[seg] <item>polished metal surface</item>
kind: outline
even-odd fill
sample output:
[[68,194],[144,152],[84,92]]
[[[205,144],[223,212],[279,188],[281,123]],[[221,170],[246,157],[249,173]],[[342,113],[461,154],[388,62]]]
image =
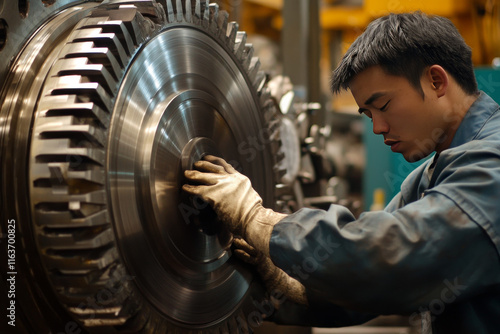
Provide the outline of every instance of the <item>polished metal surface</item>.
[[[51,285],[61,302],[72,316],[86,327],[96,327],[124,325],[136,312],[141,303],[140,298],[129,298],[136,291],[117,249],[113,225],[108,210],[105,185],[106,181],[105,163],[107,135],[114,97],[118,89],[118,85],[135,50],[151,35],[158,31],[165,20],[164,10],[155,1],[140,1],[137,6],[120,6],[126,1],[107,1],[80,18],[67,33],[65,38],[54,42],[52,46],[56,55],[50,62],[50,68],[44,77],[42,89],[38,97],[31,136],[29,167],[29,191],[37,246]],[[108,294],[104,304],[101,300],[103,292]],[[104,287],[113,287],[113,292],[105,291]]]
[[[206,204],[182,194],[183,172],[206,154],[220,155],[249,177],[269,208],[276,203],[276,186],[285,172],[279,167],[283,157],[279,135],[280,124],[276,107],[265,86],[265,75],[259,71],[259,62],[236,23],[227,23],[227,14],[205,1],[161,1],[162,5],[153,0],[106,0],[80,3],[61,1],[32,24],[39,24],[37,32],[32,34],[30,25],[19,31],[23,37],[11,66],[6,70],[2,88],[0,141],[2,149],[2,204],[6,217],[17,217],[25,253],[23,293],[31,302],[25,300],[26,327],[41,328],[45,331],[59,332],[72,321],[81,329],[89,332],[196,333],[245,333],[250,331],[249,315],[256,311],[253,303],[264,296],[254,274],[231,255],[232,235],[218,222],[215,214]],[[5,193],[13,189],[11,200]],[[16,9],[31,11],[21,6]]]
[[72,7],[74,10],[80,6],[83,11],[90,1],[95,3],[91,6],[96,6],[99,0],[39,0],[35,1],[31,0],[19,0],[15,1],[7,0],[0,0],[0,82],[4,81],[8,72],[10,64],[15,63],[15,59],[20,52],[22,48],[36,33],[42,25],[52,18],[57,17],[60,11]]
[[114,219],[117,223],[117,234],[127,263],[145,293],[158,309],[183,323],[201,324],[222,318],[237,306],[248,289],[251,274],[238,266],[231,258],[229,250],[231,237],[209,213],[200,210],[203,205],[185,199],[180,189],[184,181],[183,171],[204,154],[215,154],[237,163],[243,172],[252,177],[253,185],[264,194],[273,182],[272,169],[262,169],[261,166],[272,166],[268,152],[263,150],[254,156],[252,162],[242,157],[238,147],[253,137],[257,137],[262,129],[259,101],[233,57],[211,35],[194,27],[170,28],[156,36],[146,44],[132,63],[119,92],[113,114],[108,153],[108,167],[110,191]]

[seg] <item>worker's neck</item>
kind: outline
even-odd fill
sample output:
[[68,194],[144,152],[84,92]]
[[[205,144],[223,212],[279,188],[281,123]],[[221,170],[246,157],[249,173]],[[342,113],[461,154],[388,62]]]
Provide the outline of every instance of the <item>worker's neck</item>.
[[442,114],[445,118],[447,126],[441,142],[436,148],[436,152],[438,153],[450,147],[457,130],[471,106],[478,98],[479,94],[470,95],[466,93],[458,86],[454,86],[449,89],[444,97],[446,98],[445,109]]

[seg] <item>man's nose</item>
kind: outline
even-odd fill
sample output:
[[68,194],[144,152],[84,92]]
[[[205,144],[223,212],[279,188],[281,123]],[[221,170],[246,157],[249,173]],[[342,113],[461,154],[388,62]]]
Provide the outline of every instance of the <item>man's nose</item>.
[[389,130],[389,125],[385,120],[384,118],[378,115],[372,115],[373,128],[373,132],[376,134],[383,134],[388,132]]

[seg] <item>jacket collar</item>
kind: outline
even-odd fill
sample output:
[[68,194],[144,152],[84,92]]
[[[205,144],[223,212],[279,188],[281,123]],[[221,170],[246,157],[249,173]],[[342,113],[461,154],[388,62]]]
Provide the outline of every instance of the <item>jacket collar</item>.
[[488,95],[481,91],[479,96],[471,106],[458,128],[452,141],[449,148],[453,148],[470,141],[478,138],[480,131],[488,120],[499,107],[497,103]]

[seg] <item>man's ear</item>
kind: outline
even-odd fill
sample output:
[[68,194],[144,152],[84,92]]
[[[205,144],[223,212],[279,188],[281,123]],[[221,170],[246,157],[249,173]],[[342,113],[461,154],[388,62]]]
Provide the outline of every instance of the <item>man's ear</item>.
[[449,82],[449,78],[447,73],[444,68],[439,65],[432,65],[427,69],[426,74],[427,78],[432,90],[436,92],[438,98],[446,94],[448,88]]

